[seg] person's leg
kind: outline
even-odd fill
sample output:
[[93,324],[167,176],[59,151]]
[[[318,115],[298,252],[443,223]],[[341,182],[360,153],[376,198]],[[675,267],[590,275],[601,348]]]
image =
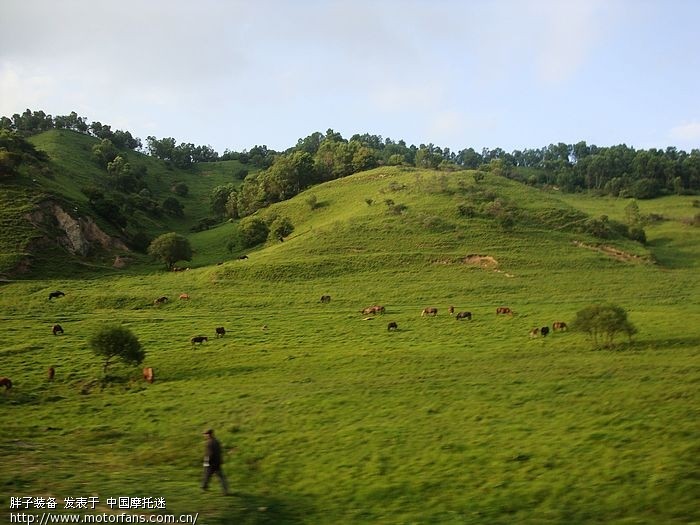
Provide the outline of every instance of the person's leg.
[[204,470],[202,482],[201,486],[202,490],[207,490],[210,478],[213,472],[212,471],[211,467],[205,467]]
[[224,493],[224,494],[228,494],[229,493],[228,486],[226,478],[222,469],[220,468],[216,472],[220,479]]

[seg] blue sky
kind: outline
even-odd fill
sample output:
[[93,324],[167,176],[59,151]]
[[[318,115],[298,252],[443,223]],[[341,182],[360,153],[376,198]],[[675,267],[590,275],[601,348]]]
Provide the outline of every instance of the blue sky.
[[211,145],[218,151],[247,149],[259,143],[281,151],[310,133],[332,128],[346,136],[367,132],[417,145],[430,142],[456,151],[468,147],[499,147],[509,150],[582,140],[602,146],[623,143],[638,148],[675,146],[689,151],[700,146],[700,2],[689,0],[570,0],[418,1],[384,0],[324,1],[122,0],[114,3],[83,0],[2,0],[0,23],[0,115],[10,116],[27,108],[57,115],[75,110],[90,121],[98,120],[139,136],[174,137],[177,141]]

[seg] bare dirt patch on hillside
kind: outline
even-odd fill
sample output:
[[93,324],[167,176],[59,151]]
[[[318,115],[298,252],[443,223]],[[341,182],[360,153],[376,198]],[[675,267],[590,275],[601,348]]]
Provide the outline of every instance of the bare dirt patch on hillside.
[[580,241],[573,241],[573,245],[602,253],[623,262],[640,263],[646,264],[651,262],[648,258],[630,253],[608,245],[592,245],[584,243]]

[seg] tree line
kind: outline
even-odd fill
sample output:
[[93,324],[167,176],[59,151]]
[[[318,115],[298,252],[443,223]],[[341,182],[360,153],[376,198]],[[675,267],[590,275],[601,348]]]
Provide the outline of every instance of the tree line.
[[298,140],[296,145],[281,153],[257,144],[248,151],[237,152],[226,149],[221,156],[211,147],[182,142],[178,144],[174,138],[147,137],[145,146],[127,131],[112,130],[110,126],[99,122],[89,122],[72,111],[69,115],[52,117],[44,112],[27,110],[23,113],[0,118],[0,128],[27,135],[53,129],[68,129],[109,140],[118,148],[136,149],[180,168],[187,168],[199,163],[233,159],[264,172],[249,174],[235,200],[221,204],[221,190],[216,198],[215,211],[234,217],[248,215],[260,207],[292,196],[312,184],[334,179],[382,165],[409,166],[441,170],[472,169],[486,170],[533,185],[557,187],[566,192],[591,191],[606,195],[644,199],[669,194],[694,194],[700,192],[700,149],[693,149],[690,153],[676,148],[637,150],[624,144],[601,148],[582,141],[575,144],[556,143],[540,148],[506,151],[501,148],[484,148],[479,152],[470,146],[457,152],[432,144],[408,145],[403,141],[366,133],[353,135],[349,140],[330,128],[325,133],[315,132]]

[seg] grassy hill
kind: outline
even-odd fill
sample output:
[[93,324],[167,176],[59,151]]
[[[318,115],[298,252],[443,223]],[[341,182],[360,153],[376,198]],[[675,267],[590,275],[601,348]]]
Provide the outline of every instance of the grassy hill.
[[[4,181],[0,196],[2,207],[0,219],[6,227],[0,235],[0,273],[11,272],[23,258],[31,257],[31,265],[37,274],[49,272],[56,274],[78,271],[80,263],[88,263],[106,268],[110,267],[114,257],[79,259],[69,256],[50,242],[36,243],[37,239],[52,237],[47,232],[38,230],[27,221],[26,215],[39,207],[40,203],[47,200],[59,202],[63,208],[75,217],[91,216],[107,234],[124,238],[126,233],[99,216],[89,202],[88,196],[81,190],[91,186],[106,191],[112,191],[106,170],[98,165],[92,153],[92,147],[100,141],[95,138],[67,130],[52,130],[29,138],[36,148],[47,153],[50,159],[45,169],[25,171],[20,175]],[[233,176],[242,167],[238,161],[214,162],[184,170],[171,167],[160,160],[130,150],[119,153],[132,165],[145,168],[144,180],[154,201],[162,203],[165,198],[174,196],[173,185],[182,182],[190,189],[186,196],[175,196],[184,205],[184,217],[174,217],[167,214],[156,216],[137,209],[129,215],[128,232],[142,231],[152,238],[166,231],[187,232],[201,219],[209,216],[209,196],[212,188],[221,184],[241,182]]]
[[[620,237],[603,242],[579,229],[594,215],[622,218],[625,203],[549,194],[491,175],[477,185],[471,174],[382,168],[322,185],[258,213],[290,217],[296,228],[288,238],[248,251],[244,261],[225,251],[235,224],[189,235],[196,252],[190,271],[169,273],[145,264],[121,274],[39,279],[5,285],[0,296],[1,326],[0,374],[13,378],[14,388],[0,397],[0,485],[10,496],[100,496],[99,512],[108,512],[108,496],[165,496],[168,514],[199,513],[200,523],[682,523],[700,521],[697,426],[700,372],[699,233],[680,219],[692,214],[691,198],[677,197],[641,203],[642,211],[667,217],[647,228],[647,246]],[[639,331],[633,342],[612,350],[595,350],[581,333],[557,331],[546,338],[528,338],[529,329],[572,319],[581,307],[609,301],[625,306]],[[100,363],[87,346],[90,335],[107,322],[123,323],[137,335],[148,354],[143,365],[155,368],[156,383],[146,385],[135,368],[118,365],[104,383]],[[215,428],[227,454],[224,467],[236,495],[224,498],[215,479],[207,494],[199,489],[204,428]],[[369,321],[358,310],[373,304],[386,305],[386,314]],[[473,321],[457,321],[446,313],[448,305],[473,312]],[[496,306],[511,306],[515,316],[495,316]],[[208,334],[209,342],[192,347],[190,337]],[[434,318],[419,315],[426,305],[440,309]],[[56,381],[45,381],[46,367],[56,366]],[[64,299],[48,301],[49,291],[66,291]],[[59,321],[66,333],[53,337],[51,325]],[[226,326],[226,337],[214,339],[216,326]],[[161,294],[173,299],[162,306],[152,304]],[[306,201],[312,193],[320,205],[312,211]],[[333,296],[329,305],[318,302],[322,293]],[[399,324],[396,332],[386,331],[389,320]]]

